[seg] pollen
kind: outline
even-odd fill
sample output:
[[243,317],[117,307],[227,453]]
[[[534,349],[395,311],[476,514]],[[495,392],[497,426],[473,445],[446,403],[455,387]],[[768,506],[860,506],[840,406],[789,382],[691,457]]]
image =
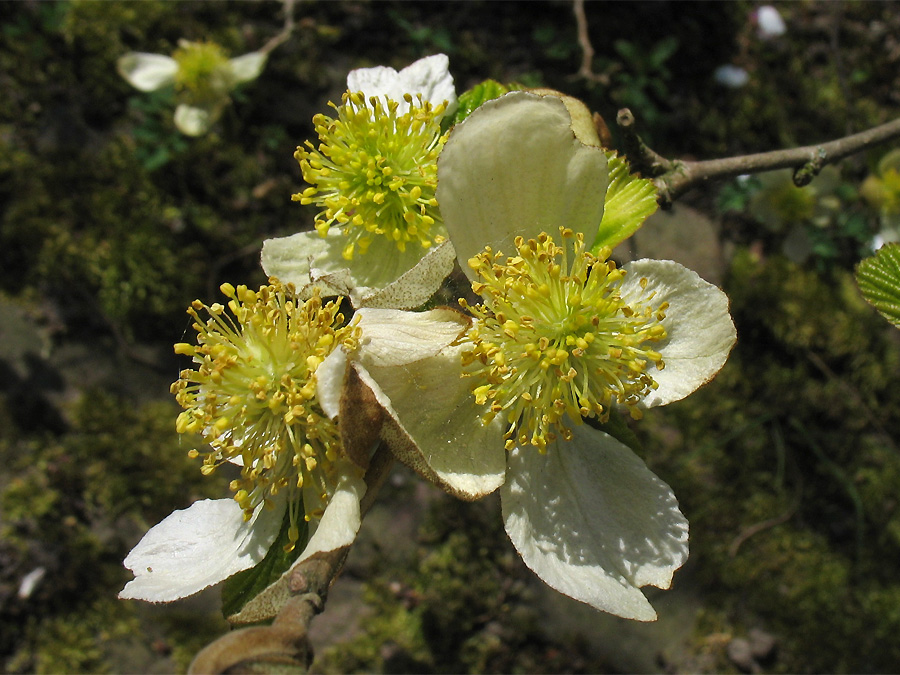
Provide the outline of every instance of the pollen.
[[401,115],[398,102],[374,97],[367,100],[361,92],[344,94],[341,105],[331,104],[337,116],[316,115],[313,120],[319,139],[318,147],[308,141],[295,152],[305,180],[311,186],[291,197],[294,201],[315,205],[320,209],[314,227],[324,237],[332,227],[340,227],[348,239],[342,254],[348,260],[357,255],[364,255],[375,237],[385,237],[402,252],[410,244],[427,250],[435,241],[434,226],[441,221],[435,194],[437,182],[437,158],[449,135],[441,133],[440,124],[446,105],[437,105],[406,95],[409,110]]
[[561,246],[544,232],[536,239],[515,239],[516,254],[508,258],[488,248],[468,261],[480,279],[472,283],[484,304],[473,306],[462,303],[476,318],[464,339],[471,347],[462,352],[464,376],[472,379],[476,402],[488,408],[483,417],[485,423],[502,414],[508,424],[506,448],[528,444],[544,452],[549,442],[558,438],[571,439],[569,424],[581,424],[586,417],[606,422],[614,405],[626,408],[633,418],[641,417],[640,401],[658,385],[647,368],[664,368],[662,357],[652,346],[668,336],[663,324],[667,303],[653,303],[654,292],[647,290],[646,279],[638,280],[643,294],[636,300],[624,301],[620,289],[626,273],[609,260],[608,248],[596,256],[586,251],[582,234],[560,227]]
[[[294,300],[294,288],[273,281],[257,291],[224,283],[220,289],[227,298],[227,306],[216,303],[208,306],[196,300],[187,311],[194,321],[198,344],[178,343],[175,352],[192,356],[194,368],[183,370],[171,389],[182,409],[175,424],[179,433],[196,435],[209,446],[206,451],[191,450],[190,457],[203,457],[202,472],[206,476],[227,461],[242,465],[241,476],[229,486],[248,520],[259,505],[271,502],[280,492],[287,491],[290,532],[296,534],[299,520],[315,517],[320,505],[328,501],[336,483],[335,461],[341,454],[339,434],[334,422],[324,414],[316,398],[316,368],[337,345],[355,348],[359,330],[345,325],[337,303],[324,304],[318,294],[306,301]],[[294,536],[286,548],[292,550],[297,540]]]

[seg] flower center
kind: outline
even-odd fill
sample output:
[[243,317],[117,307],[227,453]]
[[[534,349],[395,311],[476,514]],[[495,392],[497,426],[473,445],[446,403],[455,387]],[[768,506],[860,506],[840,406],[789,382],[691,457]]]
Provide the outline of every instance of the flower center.
[[427,249],[433,244],[432,227],[440,218],[435,197],[437,178],[437,157],[449,135],[440,133],[440,121],[446,107],[444,103],[435,107],[418,96],[415,103],[409,93],[405,97],[410,111],[398,115],[398,102],[388,101],[386,106],[376,96],[366,100],[363,94],[347,92],[341,106],[333,105],[338,116],[334,118],[319,114],[313,120],[320,142],[317,149],[308,141],[296,150],[295,157],[300,163],[304,179],[312,186],[292,198],[304,204],[314,204],[322,209],[316,218],[316,229],[324,237],[333,224],[343,226],[348,239],[342,255],[349,260],[357,253],[364,254],[375,236],[388,237],[402,253],[409,242],[415,242]]
[[205,101],[215,100],[227,94],[235,83],[226,52],[220,45],[210,42],[182,42],[180,47],[172,55],[178,66],[175,77],[176,87],[180,90],[186,92],[193,103],[201,104]]
[[[316,369],[337,344],[356,346],[356,329],[342,326],[344,319],[336,303],[323,304],[318,295],[300,304],[291,299],[292,288],[275,283],[253,291],[244,286],[221,285],[222,292],[229,298],[227,309],[218,303],[208,306],[197,300],[188,310],[198,334],[198,344],[176,343],[175,352],[192,356],[196,369],[183,370],[171,389],[183,409],[176,421],[177,432],[198,434],[212,449],[204,453],[202,472],[208,475],[223,463],[233,460],[242,465],[241,477],[230,484],[248,521],[257,507],[284,490],[288,490],[290,551],[299,537],[298,519],[303,505],[305,518],[319,517],[335,485],[335,463],[342,451],[336,424],[323,413],[316,399]],[[204,310],[210,316],[204,323],[197,311]],[[201,454],[194,449],[189,454],[194,458]]]
[[619,292],[625,273],[607,260],[610,251],[606,248],[598,258],[585,250],[583,235],[560,227],[563,243],[559,246],[544,232],[535,240],[515,239],[517,254],[501,263],[502,254],[488,248],[468,261],[482,281],[473,282],[473,290],[483,298],[484,305],[469,307],[476,320],[466,336],[472,348],[463,352],[464,375],[474,379],[473,392],[478,404],[490,406],[484,417],[485,424],[502,412],[509,424],[506,448],[530,444],[542,450],[559,434],[569,441],[572,431],[565,426],[564,415],[577,425],[587,416],[607,422],[612,404],[624,405],[635,419],[641,416],[638,402],[658,384],[646,371],[649,363],[663,369],[662,356],[647,345],[667,337],[662,323],[668,304],[650,305],[653,293],[626,304]]

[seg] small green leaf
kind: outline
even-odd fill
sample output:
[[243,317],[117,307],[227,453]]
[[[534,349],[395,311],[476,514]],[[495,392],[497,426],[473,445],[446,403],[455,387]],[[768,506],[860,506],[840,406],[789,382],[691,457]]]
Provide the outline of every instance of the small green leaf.
[[877,251],[874,256],[862,260],[857,267],[856,274],[857,282],[865,299],[871,304],[889,321],[895,326],[900,328],[900,244],[887,244]]
[[512,89],[494,80],[486,80],[465,92],[458,97],[458,107],[454,115],[444,119],[442,123],[442,130],[446,130],[451,126],[462,121],[477,108],[485,102],[500,97]]
[[628,162],[614,151],[606,152],[609,163],[609,184],[607,189],[604,213],[591,251],[596,254],[604,246],[612,248],[630,236],[642,225],[645,220],[657,210],[657,191],[652,181],[630,173]]
[[285,552],[284,547],[289,541],[288,532],[290,521],[289,512],[286,511],[280,532],[262,561],[252,568],[235,574],[224,582],[222,589],[222,612],[227,617],[236,614],[252,599],[271,584],[280,578],[291,566],[305,547],[308,537],[308,524],[301,518],[298,524],[300,531],[300,538],[292,552]]
[[612,409],[607,423],[598,423],[588,418],[587,421],[593,427],[608,434],[634,451],[638,453],[642,452],[642,446],[637,437],[628,425],[625,420],[617,411]]

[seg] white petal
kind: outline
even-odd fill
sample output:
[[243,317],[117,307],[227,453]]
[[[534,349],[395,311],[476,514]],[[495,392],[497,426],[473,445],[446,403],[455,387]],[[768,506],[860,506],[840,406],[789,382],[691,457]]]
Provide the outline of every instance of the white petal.
[[438,105],[446,101],[449,105],[446,114],[451,114],[455,111],[457,101],[453,78],[449,71],[449,58],[442,53],[422,58],[400,71],[399,76],[401,87],[407,92],[413,94],[422,94],[424,100],[430,102],[434,105]]
[[129,53],[119,58],[117,62],[117,69],[120,75],[136,88],[145,92],[152,92],[174,83],[174,79],[178,68],[176,61],[169,56],[147,53]]
[[305,232],[285,237],[266,240],[263,245],[261,263],[266,274],[277,278],[284,283],[293,283],[302,296],[308,296],[314,287],[319,287],[324,295],[343,295],[349,297],[355,307],[372,306],[406,309],[421,306],[432,296],[452,269],[455,256],[449,241],[425,251],[419,247],[409,246],[405,252],[400,252],[394,243],[383,237],[377,237],[364,255],[357,255],[348,262],[342,254],[347,239],[339,229],[332,229],[324,239],[315,232]]
[[[682,399],[713,378],[724,364],[736,340],[736,330],[728,311],[729,299],[720,289],[702,279],[694,272],[673,261],[665,261],[642,259],[622,266],[628,272],[622,286],[622,297],[626,302],[644,296],[649,292],[655,292],[651,305],[667,301],[670,305],[663,323],[667,331],[667,338],[654,346],[662,355],[665,366],[661,371],[652,366],[646,371],[658,382],[659,388],[646,397],[642,403],[645,408],[663,405]],[[646,292],[640,289],[641,278],[647,278]]]
[[378,309],[364,308],[357,311],[361,332],[360,347],[362,351],[362,361],[366,367],[375,366],[379,367],[405,365],[435,355],[458,338],[467,329],[471,322],[467,316],[451,308],[439,308],[423,312],[412,312],[390,309]]
[[503,439],[503,427],[499,417],[486,427],[481,420],[485,407],[476,405],[471,390],[471,380],[461,377],[461,345],[448,347],[435,356],[404,365],[380,367],[366,362],[365,356],[355,366],[362,380],[371,388],[391,418],[382,433],[397,457],[427,479],[460,498],[477,499],[495,490],[504,480],[506,456]]
[[177,128],[184,134],[190,136],[200,136],[207,132],[217,117],[216,111],[212,109],[192,106],[185,104],[179,104],[176,108],[174,116],[174,121]]
[[439,158],[437,196],[443,218],[463,270],[473,279],[474,274],[467,264],[468,259],[488,245],[506,255],[512,255],[514,237],[534,238],[543,231],[558,238],[558,227],[565,226],[584,233],[589,249],[601,222],[608,177],[606,156],[600,148],[587,146],[576,139],[571,127],[571,119],[564,103],[556,96],[538,96],[523,92],[511,92],[480,107],[454,129]]
[[759,37],[764,40],[783,35],[786,31],[786,25],[778,10],[774,6],[766,5],[756,9],[756,19],[758,24],[758,28],[757,32]]
[[267,54],[260,52],[252,52],[230,60],[230,65],[237,84],[243,83],[258,78],[266,64]]
[[175,511],[148,532],[126,558],[123,564],[134,573],[136,578],[125,586],[119,597],[125,599],[139,599],[155,602],[167,602],[188,596],[217,583],[240,571],[250,568],[262,560],[280,530],[285,504],[271,510],[260,507],[249,522],[244,522],[242,508],[232,499],[198,501],[186,510]]
[[626,618],[648,621],[656,619],[655,611],[638,588],[648,584],[668,589],[674,572],[688,556],[688,525],[670,488],[654,475],[630,449],[604,433],[582,425],[574,427],[573,441],[556,440],[543,456],[533,447],[515,448],[510,454],[506,483],[501,489],[501,504],[507,532],[526,564],[551,587],[596,608]]
[[337,348],[330,353],[319,366],[316,371],[317,389],[317,398],[323,411],[329,418],[334,419],[338,416],[348,358],[346,353],[342,348]]
[[228,618],[235,623],[246,623],[262,621],[274,617],[284,605],[291,595],[289,584],[292,571],[301,563],[318,553],[332,551],[352,544],[355,539],[361,523],[360,502],[366,491],[366,486],[359,471],[348,464],[343,467],[343,472],[334,493],[317,525],[311,521],[310,526],[315,529],[303,552],[290,569],[253,599],[237,614]]
[[420,59],[398,73],[394,68],[382,66],[352,70],[348,75],[347,80],[348,90],[353,92],[362,91],[367,98],[375,96],[399,102],[399,111],[402,115],[410,108],[403,98],[406,93],[413,95],[421,94],[424,100],[436,105],[448,101],[448,114],[452,113],[456,105],[456,96],[452,77],[449,72],[449,58],[442,53]]

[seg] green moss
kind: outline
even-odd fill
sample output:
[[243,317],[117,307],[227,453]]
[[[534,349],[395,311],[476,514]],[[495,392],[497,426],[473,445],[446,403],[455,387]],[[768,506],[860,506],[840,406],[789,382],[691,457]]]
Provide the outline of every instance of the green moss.
[[[0,639],[0,654],[13,654],[9,670],[48,672],[91,672],[110,669],[104,644],[133,631],[133,604],[117,601],[114,595],[131,576],[120,563],[139,535],[176,508],[184,508],[197,497],[227,495],[226,478],[201,476],[197,462],[188,458],[174,431],[175,405],[166,401],[139,406],[98,391],[86,394],[72,410],[72,431],[60,437],[5,432],[0,442],[0,458],[10,478],[0,486],[0,509],[4,514],[0,534],[4,543],[4,562],[0,572],[11,585],[38,566],[44,567],[47,575],[29,598],[13,600],[0,611],[0,621],[5,626]],[[29,621],[15,620],[25,612]]]
[[900,656],[896,642],[875,638],[897,629],[896,612],[886,611],[900,587],[891,568],[883,561],[898,559],[896,494],[900,493],[900,456],[892,430],[900,427],[900,399],[896,385],[900,344],[852,288],[849,273],[837,272],[823,277],[776,257],[762,262],[745,252],[738,252],[727,285],[739,337],[738,345],[718,379],[685,401],[648,416],[646,448],[664,448],[654,467],[670,481],[692,525],[692,555],[700,561],[697,571],[709,609],[721,612],[731,626],[763,627],[780,640],[775,672],[872,671],[890,669]]

